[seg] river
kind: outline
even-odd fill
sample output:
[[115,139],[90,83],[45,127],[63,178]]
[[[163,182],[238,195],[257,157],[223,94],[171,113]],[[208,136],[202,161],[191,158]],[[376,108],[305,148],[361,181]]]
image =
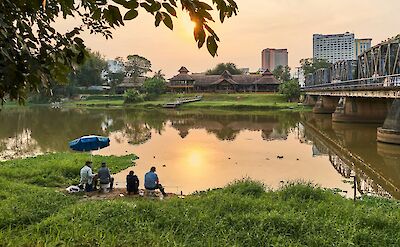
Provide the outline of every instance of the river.
[[135,166],[114,175],[118,187],[124,187],[126,174],[133,169],[142,182],[144,174],[152,166],[156,166],[161,181],[169,192],[186,194],[210,188],[222,187],[234,180],[248,177],[261,181],[271,188],[275,189],[290,181],[304,181],[314,183],[326,188],[339,189],[348,197],[353,197],[353,176],[357,177],[357,194],[371,194],[400,199],[400,147],[376,143],[376,125],[361,124],[333,124],[329,115],[317,115],[310,113],[267,111],[259,112],[200,110],[182,111],[170,110],[96,109],[52,109],[44,107],[8,108],[0,110],[0,159],[5,160],[18,157],[31,156],[48,152],[60,152],[69,151],[68,141],[87,134],[108,136],[111,140],[110,146],[92,153],[102,155],[124,155],[133,153],[139,156]]

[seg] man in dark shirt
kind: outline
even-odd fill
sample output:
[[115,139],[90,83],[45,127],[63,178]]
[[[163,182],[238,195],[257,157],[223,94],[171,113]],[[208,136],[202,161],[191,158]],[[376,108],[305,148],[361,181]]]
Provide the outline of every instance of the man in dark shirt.
[[107,166],[105,162],[102,162],[102,166],[101,167],[98,171],[97,177],[98,175],[98,179],[100,182],[100,184],[110,184],[110,192],[113,188],[114,178],[112,177],[108,167]]
[[139,180],[137,176],[135,174],[134,176],[134,171],[130,171],[126,178],[127,188],[128,195],[130,195],[132,191],[133,193],[134,194],[138,194]]
[[156,169],[154,166],[152,167],[151,167],[150,171],[145,174],[145,179],[144,186],[145,184],[145,189],[150,190],[152,190],[159,189],[163,196],[167,196],[167,195],[164,190],[163,186],[159,183],[159,180],[157,174],[155,173]]

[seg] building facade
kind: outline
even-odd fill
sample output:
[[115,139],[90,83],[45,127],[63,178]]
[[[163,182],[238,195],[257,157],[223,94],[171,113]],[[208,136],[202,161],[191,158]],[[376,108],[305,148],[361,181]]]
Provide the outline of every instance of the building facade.
[[355,53],[354,60],[357,60],[359,55],[363,53],[365,51],[371,48],[372,40],[373,39],[368,38],[366,39],[355,39]]
[[231,75],[228,71],[224,71],[221,75],[208,75],[201,73],[196,74],[196,73],[189,74],[189,70],[185,67],[181,67],[178,74],[169,80],[167,85],[169,90],[173,92],[277,92],[279,88],[280,82],[274,77],[272,73],[268,70],[262,74],[253,75],[253,74]]
[[288,66],[288,53],[287,49],[275,49],[267,48],[262,51],[262,70],[265,71],[267,70],[272,71],[281,64],[283,67]]
[[355,56],[355,39],[353,33],[346,32],[342,34],[332,34],[328,35],[316,34],[313,35],[313,57],[317,59],[323,59],[329,61],[330,63],[334,63],[338,61],[349,60],[353,60]]

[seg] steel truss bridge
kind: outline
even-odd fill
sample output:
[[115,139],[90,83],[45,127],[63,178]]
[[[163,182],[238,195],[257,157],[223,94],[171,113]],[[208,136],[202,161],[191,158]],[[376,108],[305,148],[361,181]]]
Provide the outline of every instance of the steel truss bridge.
[[[321,69],[324,71],[317,71],[314,76],[311,77],[311,80],[306,81],[306,86],[301,88],[303,92],[321,91],[324,90],[328,91],[359,90],[377,90],[398,91],[400,87],[400,34],[395,37],[381,43],[371,48],[360,55],[356,61],[341,61],[333,64],[331,68],[325,69]],[[400,95],[392,94],[385,96],[392,98],[400,97]],[[324,73],[325,71],[324,79],[318,78],[318,73]]]
[[400,34],[395,37],[387,40],[369,49],[359,56],[357,60],[343,61],[335,63],[329,68],[323,68],[318,70],[312,74],[306,75],[306,81],[305,86],[300,89],[305,95],[304,104],[313,105],[313,113],[326,114],[332,114],[332,121],[341,122],[381,123],[383,126],[377,130],[377,140],[381,142],[400,145]]

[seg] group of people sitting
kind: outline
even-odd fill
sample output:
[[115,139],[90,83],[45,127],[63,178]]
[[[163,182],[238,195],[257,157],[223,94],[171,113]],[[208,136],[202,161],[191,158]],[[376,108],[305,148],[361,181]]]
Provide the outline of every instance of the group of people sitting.
[[[86,192],[90,192],[97,189],[97,186],[99,182],[101,187],[103,185],[108,185],[110,191],[113,190],[114,183],[114,179],[111,175],[110,171],[105,162],[103,162],[97,174],[94,174],[92,170],[92,161],[86,161],[85,165],[81,168],[80,173],[80,185]],[[158,189],[165,196],[167,195],[163,187],[159,182],[158,177],[156,173],[156,167],[152,166],[150,171],[145,174],[144,181],[144,186],[146,190],[154,190]],[[126,186],[128,195],[132,194],[139,194],[139,181],[138,177],[134,173],[134,171],[130,171],[126,178]]]

